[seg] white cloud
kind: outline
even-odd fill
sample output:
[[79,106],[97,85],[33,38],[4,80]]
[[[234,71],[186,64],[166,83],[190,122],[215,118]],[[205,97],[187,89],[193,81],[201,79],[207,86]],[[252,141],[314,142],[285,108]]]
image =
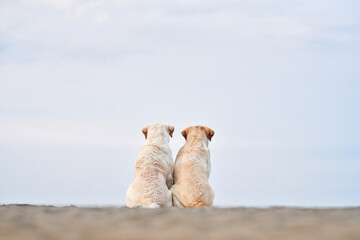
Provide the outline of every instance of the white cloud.
[[70,8],[74,6],[78,1],[76,0],[63,0],[59,1],[55,0],[29,0],[27,1],[23,1],[23,3],[28,4],[38,5],[42,5],[59,10],[69,9]]
[[[326,41],[336,43],[346,43],[353,42],[360,38],[351,31],[335,31],[330,28],[335,22],[337,26],[347,26],[354,23],[354,19],[348,17],[343,20],[344,13],[336,13],[334,9],[335,4],[327,6],[331,11],[322,18],[315,18],[316,12],[321,11],[317,5],[312,5],[305,2],[287,3],[276,1],[270,5],[268,1],[247,1],[240,3],[236,1],[205,1],[193,2],[189,1],[181,2],[155,1],[77,1],[73,0],[59,1],[34,0],[29,2],[17,2],[9,3],[0,10],[0,33],[2,37],[2,42],[13,47],[8,47],[8,51],[2,54],[2,58],[14,56],[19,59],[15,49],[21,49],[29,55],[29,61],[40,60],[43,55],[50,51],[57,55],[63,55],[69,59],[73,58],[73,54],[66,54],[74,48],[89,48],[87,56],[98,50],[105,51],[117,50],[148,51],[155,51],[166,46],[178,48],[182,46],[189,47],[196,45],[233,45],[241,49],[246,49],[250,46],[260,45],[265,46],[292,44],[306,45],[315,41]],[[280,4],[281,8],[273,7]],[[98,57],[94,54],[93,61]]]
[[141,146],[142,138],[140,131],[132,131],[133,127],[131,126],[115,123],[100,121],[73,121],[40,120],[28,119],[30,120],[23,120],[7,122],[2,122],[0,125],[0,144],[6,144],[26,146],[26,145],[37,146],[69,147],[106,148],[135,148]]
[[110,18],[108,14],[104,13],[99,13],[101,14],[97,14],[95,17],[96,21],[99,23],[103,23],[109,20]]
[[273,149],[271,150],[282,149],[297,149],[307,147],[302,143],[292,143],[274,139],[269,139],[258,137],[259,138],[251,137],[238,137],[226,136],[226,137],[219,140],[214,143],[215,147],[222,149],[257,149],[268,150]]

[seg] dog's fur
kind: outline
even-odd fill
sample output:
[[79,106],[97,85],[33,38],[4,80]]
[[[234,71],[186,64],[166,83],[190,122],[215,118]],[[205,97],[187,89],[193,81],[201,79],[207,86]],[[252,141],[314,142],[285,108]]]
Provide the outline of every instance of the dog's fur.
[[201,126],[193,126],[185,129],[182,133],[186,141],[185,145],[180,150],[177,155],[174,166],[174,184],[171,189],[173,196],[173,205],[179,207],[199,207],[212,206],[214,197],[214,192],[208,182],[209,175],[211,170],[210,155],[208,147],[209,142],[214,134],[213,130],[207,127]]
[[172,206],[172,195],[170,189],[173,184],[173,164],[172,153],[169,144],[170,137],[174,131],[174,127],[172,126],[160,124],[156,124],[145,127],[142,131],[146,139],[135,166],[135,180],[129,187],[126,196],[127,207],[133,208],[138,207],[147,207],[152,208]]

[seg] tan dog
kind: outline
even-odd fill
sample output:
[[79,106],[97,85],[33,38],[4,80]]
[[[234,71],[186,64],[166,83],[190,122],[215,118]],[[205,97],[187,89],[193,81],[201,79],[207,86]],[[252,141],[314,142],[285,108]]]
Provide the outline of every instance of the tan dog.
[[199,207],[210,206],[213,204],[214,192],[208,182],[208,180],[211,168],[210,157],[210,153],[208,148],[208,144],[214,134],[214,131],[207,127],[201,126],[193,126],[185,129],[182,133],[186,141],[185,145],[181,148],[176,157],[174,171],[174,186],[171,188],[173,196],[173,205],[179,207]]
[[142,131],[146,139],[135,166],[135,181],[130,185],[126,194],[126,200],[127,206],[131,208],[138,207],[147,207],[152,208],[172,206],[172,195],[170,189],[173,184],[173,164],[172,153],[169,144],[170,136],[171,138],[175,127],[167,125],[159,124],[155,124],[144,128]]

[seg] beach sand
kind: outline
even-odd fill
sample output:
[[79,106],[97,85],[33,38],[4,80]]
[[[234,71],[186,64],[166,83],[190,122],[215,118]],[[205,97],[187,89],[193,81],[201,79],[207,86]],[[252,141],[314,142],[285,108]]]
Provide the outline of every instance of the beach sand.
[[152,239],[156,240],[167,239],[218,239],[279,240],[360,240],[360,208],[307,209],[283,207],[257,208],[214,208],[192,209],[179,209],[174,207],[163,209],[130,209],[123,207],[109,207],[89,208],[72,206],[68,207],[38,206],[26,205],[1,205],[0,210],[0,240],[60,240],[81,239],[88,240],[99,239],[103,240],[122,239]]

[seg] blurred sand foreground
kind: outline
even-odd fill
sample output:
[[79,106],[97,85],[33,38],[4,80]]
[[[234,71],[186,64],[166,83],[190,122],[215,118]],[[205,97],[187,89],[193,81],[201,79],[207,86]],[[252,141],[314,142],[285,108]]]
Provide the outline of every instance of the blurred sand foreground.
[[186,209],[171,208],[163,209],[128,209],[124,207],[117,208],[113,207],[99,208],[63,207],[20,205],[1,205],[0,210],[0,240],[25,240],[29,239],[40,240],[54,240],[81,239],[88,240],[99,239],[103,240],[122,239],[222,239],[242,239],[251,240],[255,239],[278,240],[331,240],[335,239],[342,240],[360,240],[360,208],[316,209],[305,209],[281,207],[262,208],[220,208]]

